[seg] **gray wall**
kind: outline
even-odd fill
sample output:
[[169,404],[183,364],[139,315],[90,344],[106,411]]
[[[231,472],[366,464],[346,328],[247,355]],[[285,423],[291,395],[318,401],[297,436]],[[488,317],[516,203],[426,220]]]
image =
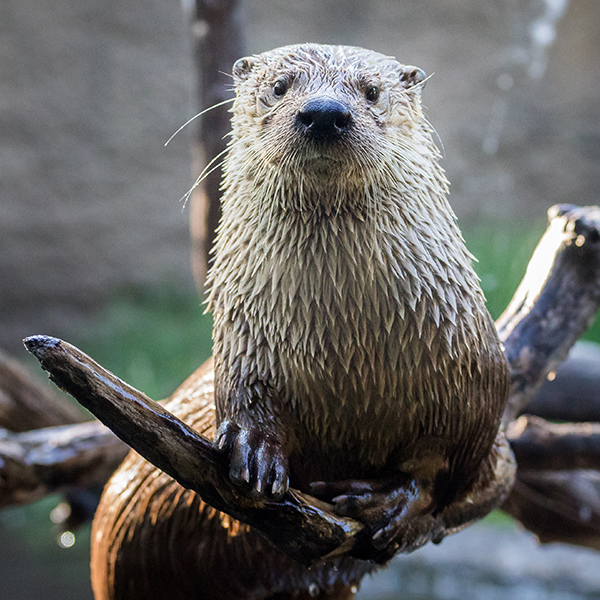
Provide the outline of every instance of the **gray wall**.
[[[154,0],[4,0],[0,6],[0,342],[0,346],[16,350],[22,335],[39,332],[67,335],[76,324],[85,328],[86,318],[117,288],[169,282],[191,290],[188,251],[187,214],[178,202],[191,183],[188,129],[164,149],[163,142],[192,114],[194,78],[185,16],[179,3]],[[249,52],[259,52],[278,45],[307,40],[361,45],[385,52],[434,74],[423,96],[431,119],[445,145],[445,165],[452,183],[452,201],[463,222],[485,218],[532,218],[556,202],[598,203],[600,183],[600,3],[596,0],[446,0],[439,2],[417,0],[263,1],[246,1]]]
[[116,288],[129,284],[145,286],[167,281],[190,288],[187,215],[178,202],[190,183],[189,137],[183,134],[164,149],[164,143],[191,113],[191,67],[185,22],[179,4],[155,0],[102,1],[94,0],[3,0],[0,10],[0,278],[0,346],[15,349],[23,335],[34,333],[64,333],[80,322]]
[[445,165],[452,184],[452,203],[461,218],[514,217],[537,215],[556,202],[596,203],[600,201],[600,5],[597,0],[469,0],[388,0],[370,1],[314,0],[289,4],[283,0],[248,2],[250,50],[259,51],[283,44],[307,40],[360,45],[393,55],[403,62],[419,66],[432,76],[423,95],[429,117],[445,146]]

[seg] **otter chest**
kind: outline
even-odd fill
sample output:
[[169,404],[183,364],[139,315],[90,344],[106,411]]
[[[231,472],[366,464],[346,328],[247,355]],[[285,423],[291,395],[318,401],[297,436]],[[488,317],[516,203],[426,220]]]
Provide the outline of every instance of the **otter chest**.
[[240,229],[238,236],[248,236],[245,243],[236,245],[235,252],[221,254],[221,270],[229,275],[214,288],[215,344],[224,366],[224,372],[249,375],[275,391],[307,443],[323,446],[323,451],[347,449],[359,462],[383,464],[397,446],[444,428],[443,435],[451,435],[453,419],[445,418],[449,410],[460,414],[467,399],[457,390],[465,365],[465,332],[469,329],[468,290],[459,289],[462,273],[452,273],[442,252],[421,242],[422,234],[396,226],[382,227],[380,214],[377,227],[350,214],[318,219],[296,214],[286,219],[279,215],[273,228]]
[[[382,461],[401,437],[412,437],[430,412],[428,404],[435,400],[417,389],[421,380],[434,374],[431,362],[422,357],[432,349],[434,339],[446,327],[435,303],[439,301],[427,287],[431,274],[418,272],[411,262],[414,258],[405,250],[401,267],[397,255],[401,250],[401,237],[390,239],[362,223],[345,222],[341,219],[309,224],[310,229],[295,225],[294,230],[279,232],[288,244],[270,242],[267,247],[279,249],[258,262],[254,277],[264,282],[246,310],[254,334],[264,345],[260,369],[281,393],[298,419],[316,438],[325,436],[335,446],[368,446],[371,459],[379,446]],[[413,401],[421,393],[420,403]],[[421,377],[422,369],[429,371]]]

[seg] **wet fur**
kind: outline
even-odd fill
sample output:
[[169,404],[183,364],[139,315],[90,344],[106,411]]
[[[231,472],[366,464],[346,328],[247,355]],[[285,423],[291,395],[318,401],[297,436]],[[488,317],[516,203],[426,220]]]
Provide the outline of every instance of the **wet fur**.
[[[291,481],[300,487],[316,479],[356,478],[405,463],[407,472],[424,472],[432,476],[445,469],[468,484],[492,445],[505,396],[506,368],[497,337],[467,251],[446,198],[448,188],[420,101],[421,86],[407,84],[401,73],[415,71],[387,57],[357,48],[308,45],[284,48],[255,58],[253,65],[237,77],[230,151],[225,163],[223,211],[211,272],[209,306],[215,317],[214,338],[218,419],[230,418],[254,399],[240,397],[239,389],[259,385],[270,391],[271,406],[251,406],[268,428],[273,417],[290,430],[284,441],[297,465]],[[342,98],[351,105],[354,125],[348,135],[332,148],[318,147],[297,135],[293,118],[306,99],[317,93]],[[282,99],[273,98],[272,86],[281,76],[290,80],[290,88]],[[374,82],[382,89],[377,105],[366,102],[363,89]],[[311,461],[303,468],[305,449],[311,448]]]
[[[277,49],[237,64],[234,74],[237,97],[233,109],[233,130],[225,166],[223,211],[210,278],[209,308],[214,316],[214,375],[210,364],[191,377],[170,400],[168,408],[211,437],[222,419],[252,419],[283,444],[290,456],[291,485],[306,489],[311,481],[384,476],[397,471],[435,481],[437,508],[466,492],[480,469],[485,469],[507,394],[507,367],[467,251],[446,198],[449,189],[420,102],[422,80],[415,69],[373,52],[351,47],[304,45]],[[92,533],[92,574],[96,599],[243,599],[308,598],[310,586],[318,585],[319,598],[340,599],[352,597],[352,588],[374,565],[349,558],[320,562],[308,571],[278,553],[255,532],[214,510],[133,453],[107,486]],[[311,145],[294,130],[293,118],[306,98],[318,92],[344,98],[352,108],[353,128],[333,151]],[[281,76],[292,82],[284,98],[275,98],[272,87]],[[375,83],[382,88],[377,104],[366,102],[364,89]]]

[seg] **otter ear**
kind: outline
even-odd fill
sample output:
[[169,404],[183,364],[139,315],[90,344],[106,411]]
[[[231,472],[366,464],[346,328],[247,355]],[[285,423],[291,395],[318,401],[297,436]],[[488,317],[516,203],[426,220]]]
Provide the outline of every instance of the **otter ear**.
[[252,57],[246,57],[245,58],[241,58],[236,61],[233,66],[232,73],[236,84],[248,78],[249,75],[255,63]]
[[405,88],[409,89],[417,87],[417,91],[421,91],[427,78],[426,73],[420,68],[413,66],[403,66],[400,71],[399,75],[399,79]]

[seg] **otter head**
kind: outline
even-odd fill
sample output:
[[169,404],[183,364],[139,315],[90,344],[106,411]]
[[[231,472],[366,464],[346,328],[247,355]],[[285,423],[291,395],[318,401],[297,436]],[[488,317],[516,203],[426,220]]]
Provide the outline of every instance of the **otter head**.
[[[230,156],[244,156],[243,161],[231,158],[227,161],[225,186],[240,177],[266,183],[278,196],[280,203],[299,208],[314,208],[314,198],[318,196],[321,204],[334,197],[339,208],[340,197],[358,199],[357,191],[390,183],[390,170],[415,171],[410,162],[410,150],[416,148],[422,159],[422,148],[430,145],[429,127],[422,114],[420,96],[426,77],[420,68],[400,64],[394,59],[375,52],[356,47],[303,44],[284,47],[237,61],[233,69],[236,97],[233,108],[233,127]],[[241,164],[246,172],[240,173]]]

